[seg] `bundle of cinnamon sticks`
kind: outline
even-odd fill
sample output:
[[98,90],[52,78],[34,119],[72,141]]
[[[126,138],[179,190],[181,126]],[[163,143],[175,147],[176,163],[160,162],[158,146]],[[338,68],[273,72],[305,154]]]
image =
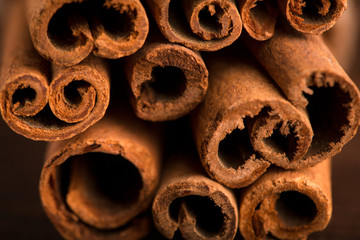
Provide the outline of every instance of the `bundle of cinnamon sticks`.
[[345,0],[149,0],[15,0],[6,2],[1,44],[0,109],[2,117],[11,129],[29,139],[49,142],[39,184],[41,202],[48,217],[61,236],[67,239],[145,239],[149,238],[220,239],[234,239],[237,234],[245,239],[304,239],[312,233],[323,230],[329,222],[332,214],[331,179],[331,160],[354,136],[360,123],[360,92],[333,54],[347,67],[355,57],[340,53],[337,29],[346,28],[339,24],[326,35],[320,35],[333,27],[338,20],[351,17],[348,12],[356,13],[354,4]]

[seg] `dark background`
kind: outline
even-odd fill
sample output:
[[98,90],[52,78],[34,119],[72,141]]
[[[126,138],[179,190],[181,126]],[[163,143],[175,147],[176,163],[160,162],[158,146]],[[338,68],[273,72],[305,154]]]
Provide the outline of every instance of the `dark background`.
[[[14,133],[1,119],[0,122],[0,239],[4,240],[11,239],[61,239],[56,231],[47,218],[41,207],[38,191],[38,184],[40,172],[43,161],[43,156],[46,144],[42,142],[35,142],[27,139]],[[360,145],[359,133],[349,144],[345,146],[342,152],[334,158],[332,168],[333,172],[332,176],[333,188],[333,202],[334,208],[332,220],[325,231],[311,235],[309,239],[360,239],[360,191],[359,187],[360,181],[360,163],[359,159]],[[360,70],[359,68],[360,52],[358,47],[353,46],[353,52],[357,54],[359,60],[354,62],[349,73],[358,86],[360,82]],[[0,0],[0,15],[3,10],[1,7],[2,0]]]

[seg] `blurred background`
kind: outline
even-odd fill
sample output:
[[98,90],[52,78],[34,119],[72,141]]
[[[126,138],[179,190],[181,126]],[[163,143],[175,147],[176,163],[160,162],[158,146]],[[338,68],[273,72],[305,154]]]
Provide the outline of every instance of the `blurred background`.
[[[0,239],[4,240],[11,239],[61,239],[42,209],[38,193],[38,184],[46,143],[42,142],[34,142],[16,134],[0,119]],[[325,231],[311,235],[309,239],[360,239],[360,138],[358,133],[351,142],[343,148],[343,151],[334,158],[332,167],[333,171],[332,176],[333,203],[334,207],[332,220]],[[326,34],[326,39],[333,49],[339,61],[359,87],[360,83],[360,1],[350,0],[348,9],[336,27]],[[4,9],[2,5],[4,0],[0,0],[0,26],[7,23],[3,21]]]

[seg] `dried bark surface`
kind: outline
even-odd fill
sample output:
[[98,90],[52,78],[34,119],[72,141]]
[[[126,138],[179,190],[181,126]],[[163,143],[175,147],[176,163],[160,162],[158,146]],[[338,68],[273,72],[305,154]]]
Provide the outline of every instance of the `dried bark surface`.
[[333,27],[336,22],[340,17],[347,7],[347,0],[318,0],[314,1],[296,0],[277,0],[279,7],[286,18],[292,27],[301,32],[311,34],[321,34],[325,31]]
[[185,154],[179,154],[167,159],[168,162],[165,166],[164,171],[159,190],[156,195],[152,208],[153,216],[155,225],[161,234],[169,239],[173,238],[178,229],[184,239],[209,239],[213,240],[218,239],[234,239],[237,230],[238,222],[238,209],[234,193],[206,176],[200,166],[197,159]]
[[244,39],[246,44],[257,59],[264,67],[286,96],[296,107],[301,108],[307,111],[314,134],[310,149],[304,157],[314,164],[315,164],[340,152],[343,146],[352,139],[356,132],[359,125],[360,111],[360,105],[359,90],[353,82],[341,67],[320,37],[311,35],[302,34],[291,29],[284,24],[277,27],[275,35],[271,39],[261,42],[252,40],[248,38]]
[[314,1],[294,0],[239,0],[239,7],[244,27],[250,36],[256,40],[263,41],[270,38],[274,35],[275,27],[277,20],[278,14],[282,12],[292,27],[301,32],[311,34],[321,34],[334,26],[337,21],[347,7],[347,0],[318,0]]
[[4,36],[0,83],[0,109],[4,120],[15,132],[33,140],[53,141],[70,138],[78,134],[102,118],[109,104],[110,92],[110,79],[107,64],[103,60],[90,56],[80,64],[70,67],[52,66],[40,57],[33,48],[26,27],[21,5],[13,7],[7,19],[8,23]]
[[281,239],[305,239],[310,233],[323,230],[329,222],[332,214],[332,199],[331,195],[330,160],[326,160],[314,167],[293,171],[287,171],[279,169],[272,169],[262,176],[252,185],[242,191],[240,199],[239,220],[239,225],[240,231],[244,239],[262,239],[268,237],[275,237]]
[[112,115],[106,117],[83,133],[71,139],[52,143],[48,147],[40,180],[40,197],[45,211],[52,222],[63,237],[67,239],[139,239],[149,233],[151,225],[150,219],[145,215],[137,216],[148,208],[156,191],[160,176],[161,165],[160,160],[161,155],[159,135],[149,131],[149,126],[122,111],[120,117]]
[[101,0],[97,1],[75,0],[62,0],[58,1],[46,0],[27,0],[27,12],[29,28],[32,40],[37,51],[46,59],[58,65],[69,66],[77,64],[88,56],[92,52],[97,56],[105,58],[115,59],[130,55],[137,51],[144,43],[148,33],[149,25],[145,10],[139,0]]
[[214,179],[227,186],[234,188],[239,188],[249,185],[265,172],[271,163],[284,168],[302,168],[314,164],[310,161],[302,159],[310,146],[313,133],[307,115],[304,111],[297,109],[287,100],[265,72],[241,49],[235,48],[230,56],[208,58],[207,65],[211,74],[209,80],[209,89],[204,101],[193,115],[193,130],[199,155],[205,169]]
[[194,50],[201,51],[215,51],[230,45],[240,36],[242,28],[242,22],[234,0],[197,0],[193,1],[179,0],[147,0],[148,5],[162,33],[170,42],[174,42],[182,44]]
[[197,106],[203,99],[207,89],[208,83],[208,72],[204,62],[200,54],[180,45],[158,41],[151,41],[146,43],[142,49],[130,57],[125,68],[132,95],[132,104],[137,116],[145,120],[156,121],[161,121],[174,120],[187,114]]

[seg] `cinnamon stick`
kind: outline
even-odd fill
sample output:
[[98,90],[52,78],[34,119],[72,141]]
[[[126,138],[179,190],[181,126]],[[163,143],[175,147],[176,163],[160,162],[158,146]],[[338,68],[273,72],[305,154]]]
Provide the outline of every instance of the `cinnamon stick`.
[[288,101],[284,97],[265,72],[243,50],[235,49],[237,56],[224,54],[222,58],[218,55],[209,57],[206,62],[210,72],[209,89],[204,101],[199,106],[198,111],[194,114],[193,129],[198,151],[203,165],[209,175],[221,183],[232,188],[244,187],[250,184],[266,171],[271,163],[284,168],[301,168],[313,164],[308,160],[302,159],[310,145],[312,137],[312,128],[305,112],[297,109]]
[[287,171],[279,169],[272,169],[262,176],[251,186],[243,190],[240,197],[239,220],[239,225],[240,231],[245,240],[250,239],[264,239],[267,237],[275,237],[281,239],[305,239],[310,233],[323,230],[329,222],[332,212],[331,184],[330,173],[330,160],[326,160],[321,163],[313,167],[294,171]]
[[347,0],[315,0],[311,1],[297,0],[277,0],[279,7],[286,18],[292,27],[299,31],[304,33],[315,34],[320,34],[329,29],[333,26],[347,7]]
[[167,141],[167,152],[165,155],[165,164],[160,186],[153,203],[152,208],[153,217],[155,225],[161,234],[169,239],[176,238],[181,234],[182,238],[187,239],[233,239],[237,231],[238,221],[238,209],[236,199],[234,193],[230,190],[216,182],[208,178],[197,158],[195,145],[191,140],[191,131],[190,124],[184,124],[183,118],[167,129],[168,136]]
[[208,72],[200,54],[180,45],[158,41],[150,41],[145,44],[143,48],[129,58],[126,66],[127,78],[131,89],[132,97],[132,104],[137,116],[145,120],[158,121],[162,121],[173,120],[185,115],[195,108],[202,100],[206,92],[208,84]]
[[30,139],[37,140],[52,141],[69,138],[83,131],[103,117],[109,103],[110,87],[110,79],[107,65],[103,60],[90,56],[80,64],[67,68],[53,65],[51,70],[51,65],[40,57],[33,48],[27,30],[21,7],[18,3],[8,16],[4,37],[2,64],[0,80],[0,109],[4,120],[14,131]]
[[244,39],[246,44],[257,59],[265,68],[281,89],[286,96],[295,106],[306,110],[308,114],[314,133],[314,137],[310,148],[304,159],[313,165],[338,153],[345,144],[352,139],[356,132],[359,124],[360,108],[359,92],[356,86],[344,71],[319,36],[307,35],[296,32],[283,24],[278,26],[274,35],[271,39],[262,42],[254,41],[249,38]]
[[276,22],[278,14],[278,6],[274,0],[238,0],[239,8],[243,23],[243,25],[249,35],[253,38],[260,41],[266,40],[272,37],[274,33],[275,27]]
[[64,0],[59,1],[43,0],[27,0],[27,11],[29,28],[34,45],[37,51],[45,58],[58,65],[72,66],[78,63],[84,59],[92,52],[97,56],[105,58],[115,59],[130,55],[139,49],[145,41],[149,29],[149,25],[145,10],[139,0],[106,0],[102,1]]
[[174,42],[182,44],[194,50],[201,51],[215,51],[230,45],[240,36],[242,27],[241,19],[234,0],[198,0],[194,1],[178,0],[147,0],[148,5],[162,33],[170,42]]
[[40,197],[45,211],[52,222],[63,237],[67,239],[139,239],[149,233],[151,224],[148,218],[138,215],[149,207],[158,184],[160,172],[160,140],[158,136],[149,130],[149,126],[132,116],[122,109],[121,113],[108,116],[81,134],[71,139],[52,143],[48,147],[44,166],[41,173],[40,186]]

